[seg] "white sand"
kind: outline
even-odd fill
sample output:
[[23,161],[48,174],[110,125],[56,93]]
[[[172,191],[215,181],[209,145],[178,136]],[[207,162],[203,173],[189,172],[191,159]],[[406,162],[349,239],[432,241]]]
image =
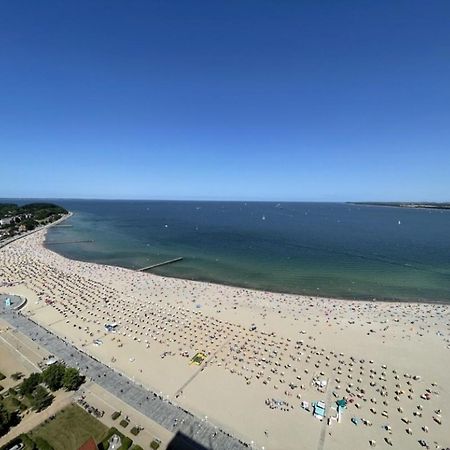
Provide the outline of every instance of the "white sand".
[[[448,305],[351,301],[269,293],[205,283],[160,277],[125,269],[69,260],[42,247],[45,230],[19,240],[0,250],[0,292],[25,295],[29,298],[25,313],[43,325],[101,360],[200,416],[259,448],[274,449],[323,448],[370,448],[369,440],[375,440],[379,448],[390,447],[383,439],[390,439],[395,449],[421,448],[418,440],[424,440],[432,448],[450,448],[449,417],[450,321]],[[340,423],[320,421],[300,407],[301,401],[327,401],[328,408],[344,395],[349,401]],[[189,363],[197,351],[207,353],[207,360],[200,367]],[[118,333],[106,333],[104,323],[119,323]],[[327,381],[327,387],[321,391],[313,382],[313,378]],[[350,423],[352,417],[367,420],[367,425]],[[94,346],[94,339],[101,339],[102,345]],[[430,399],[421,398],[428,390]],[[257,328],[250,332],[253,322]]]

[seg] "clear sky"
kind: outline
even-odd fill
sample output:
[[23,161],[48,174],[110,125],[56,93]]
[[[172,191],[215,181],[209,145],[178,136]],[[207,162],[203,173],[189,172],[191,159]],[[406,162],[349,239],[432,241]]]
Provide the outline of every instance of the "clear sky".
[[305,1],[271,0],[90,1],[8,0],[0,2],[0,197],[35,197],[302,200],[344,201],[349,200],[450,200],[450,1],[353,0]]

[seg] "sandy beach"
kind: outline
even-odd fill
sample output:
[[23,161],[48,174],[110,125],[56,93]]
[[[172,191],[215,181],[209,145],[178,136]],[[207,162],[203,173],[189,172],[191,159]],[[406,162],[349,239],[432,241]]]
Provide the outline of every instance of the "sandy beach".
[[[98,359],[204,419],[209,421],[257,448],[274,449],[341,449],[345,448],[444,449],[450,446],[448,429],[450,394],[450,321],[449,306],[443,304],[354,301],[272,293],[157,276],[121,268],[69,260],[43,247],[46,230],[39,230],[0,249],[0,293],[21,295],[29,299],[23,313]],[[313,415],[312,401],[326,403],[326,417],[321,420]],[[338,416],[336,401],[344,399],[347,406],[339,411],[340,421],[328,418]],[[204,354],[204,361],[197,366],[191,359],[198,353]],[[109,332],[104,324],[116,325]]]

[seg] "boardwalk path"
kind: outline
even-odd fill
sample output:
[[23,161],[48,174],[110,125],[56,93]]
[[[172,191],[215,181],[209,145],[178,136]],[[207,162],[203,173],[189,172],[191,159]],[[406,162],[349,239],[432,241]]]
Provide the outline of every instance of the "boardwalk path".
[[80,367],[80,372],[93,380],[105,389],[129,405],[167,429],[172,432],[180,431],[208,449],[215,450],[241,450],[248,447],[248,445],[222,431],[209,422],[200,420],[187,411],[162,398],[140,385],[134,382],[78,349],[39,325],[31,319],[16,312],[4,312],[0,315],[13,326],[18,329],[24,334],[73,367]]

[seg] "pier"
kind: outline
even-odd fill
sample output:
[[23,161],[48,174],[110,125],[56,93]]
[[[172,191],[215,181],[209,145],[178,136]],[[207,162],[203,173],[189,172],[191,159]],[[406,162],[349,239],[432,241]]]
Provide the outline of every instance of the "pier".
[[49,242],[45,242],[46,245],[51,245],[63,244],[67,244],[86,243],[92,243],[95,241],[93,240],[78,240],[74,241],[67,241]]
[[144,271],[152,269],[158,267],[170,264],[183,260],[183,257],[180,257],[173,259],[145,267],[138,269],[138,271]]

